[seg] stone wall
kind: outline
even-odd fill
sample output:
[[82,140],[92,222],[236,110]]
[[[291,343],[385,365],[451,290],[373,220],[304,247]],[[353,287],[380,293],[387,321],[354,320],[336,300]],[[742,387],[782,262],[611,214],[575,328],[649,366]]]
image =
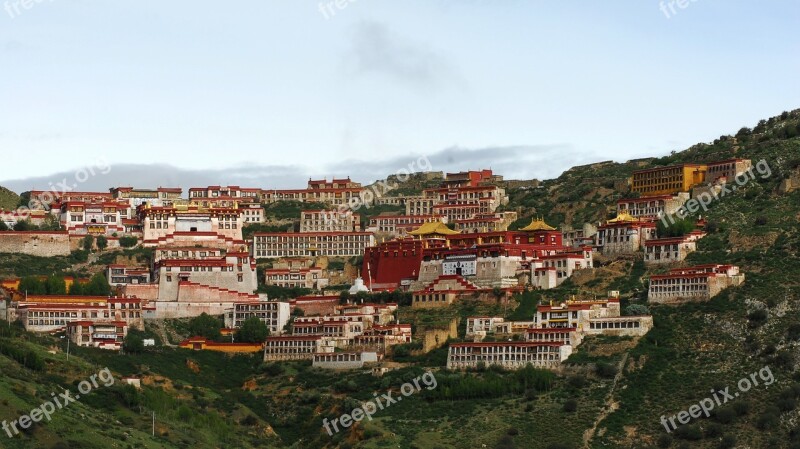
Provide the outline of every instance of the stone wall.
[[0,253],[17,253],[26,254],[43,257],[64,256],[70,254],[70,241],[67,231],[32,231],[28,232],[16,231],[7,231],[5,232],[0,232]]

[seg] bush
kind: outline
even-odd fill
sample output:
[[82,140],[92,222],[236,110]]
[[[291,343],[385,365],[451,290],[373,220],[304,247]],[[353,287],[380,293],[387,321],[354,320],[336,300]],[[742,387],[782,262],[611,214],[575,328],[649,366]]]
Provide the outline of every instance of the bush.
[[672,444],[673,440],[671,436],[667,434],[661,434],[658,439],[657,442],[658,447],[664,449],[669,448]]
[[701,429],[698,425],[695,424],[691,425],[686,425],[680,426],[674,431],[675,437],[684,440],[693,441],[697,441],[703,439],[703,433]]
[[108,245],[108,241],[106,237],[101,235],[96,238],[96,244],[99,250],[102,251],[106,249]]
[[735,436],[730,434],[727,434],[723,436],[719,446],[720,449],[732,449],[736,444],[737,440]]
[[571,413],[576,412],[578,407],[578,403],[577,400],[573,399],[568,399],[563,405],[562,410],[566,412]]
[[135,246],[138,242],[138,238],[134,236],[124,236],[119,238],[119,244],[124,248],[130,248]]
[[94,244],[94,237],[91,235],[86,235],[82,240],[82,247],[86,252],[91,251]]
[[617,368],[613,365],[608,363],[602,362],[597,363],[595,371],[598,376],[605,378],[611,378],[615,377],[617,373]]

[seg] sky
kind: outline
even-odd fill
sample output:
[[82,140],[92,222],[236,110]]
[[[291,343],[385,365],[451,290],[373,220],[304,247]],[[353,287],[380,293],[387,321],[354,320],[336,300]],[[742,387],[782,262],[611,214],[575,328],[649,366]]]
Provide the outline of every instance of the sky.
[[0,184],[18,191],[41,187],[93,165],[110,164],[109,174],[86,181],[86,189],[102,184],[137,186],[232,184],[269,188],[302,188],[308,178],[349,176],[366,183],[400,170],[419,157],[427,157],[436,171],[491,168],[510,179],[551,178],[575,164],[666,155],[800,106],[800,1],[686,0],[682,9],[676,0],[560,1],[475,0],[248,0],[227,2],[196,0],[0,0],[0,152],[3,156]]

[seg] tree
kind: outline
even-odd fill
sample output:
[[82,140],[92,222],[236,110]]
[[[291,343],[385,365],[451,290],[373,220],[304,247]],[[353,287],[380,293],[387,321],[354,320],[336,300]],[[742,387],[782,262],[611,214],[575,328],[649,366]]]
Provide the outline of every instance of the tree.
[[144,344],[142,336],[137,332],[131,331],[125,338],[123,344],[123,348],[126,353],[132,354],[136,354],[140,353],[144,351]]
[[92,248],[94,244],[94,237],[91,235],[86,235],[82,240],[82,247],[87,251],[91,251]]
[[191,319],[188,326],[190,333],[194,336],[201,336],[211,340],[219,340],[221,337],[220,330],[222,326],[222,322],[217,318],[202,312],[201,315]]
[[83,286],[83,294],[91,296],[109,296],[111,293],[111,288],[108,282],[103,274],[98,273],[93,276],[88,283]]
[[0,231],[8,231],[9,229],[5,221],[0,220]]
[[689,218],[679,218],[673,215],[666,218],[666,220],[659,220],[657,223],[657,228],[658,236],[662,238],[671,237],[681,237],[689,233],[695,229],[695,222]]
[[99,250],[102,251],[106,249],[108,245],[108,241],[106,237],[101,235],[102,236],[98,236],[96,240],[96,244]]
[[124,236],[119,238],[119,244],[124,248],[130,248],[134,246],[138,243],[138,238],[134,236]]
[[45,287],[48,295],[66,295],[67,292],[65,280],[63,277],[53,275],[49,276],[45,282]]
[[48,293],[45,284],[36,277],[32,276],[26,276],[21,279],[18,288],[18,290],[24,294],[31,295],[42,295]]
[[16,231],[30,231],[34,229],[35,227],[29,219],[18,221],[15,224],[13,229]]
[[266,324],[262,320],[257,317],[250,317],[244,321],[241,327],[237,333],[237,338],[239,342],[254,343],[260,343],[264,342],[269,334],[269,330]]
[[650,313],[648,307],[638,304],[632,304],[625,309],[625,316],[634,316],[649,315]]

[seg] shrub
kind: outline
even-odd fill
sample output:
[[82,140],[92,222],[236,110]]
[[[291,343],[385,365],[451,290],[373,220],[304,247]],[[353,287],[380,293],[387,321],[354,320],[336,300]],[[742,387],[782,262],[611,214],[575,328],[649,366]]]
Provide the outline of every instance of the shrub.
[[578,407],[578,403],[577,400],[573,399],[568,399],[563,405],[562,409],[566,412],[571,413],[576,412]]
[[735,436],[730,434],[727,434],[723,436],[719,446],[720,449],[732,449],[736,444],[737,440]]
[[82,247],[86,252],[91,251],[92,248],[94,244],[94,237],[91,235],[86,235],[82,240]]
[[108,241],[106,237],[101,235],[96,238],[96,244],[99,250],[102,251],[106,249],[108,245]]
[[669,448],[672,444],[673,440],[671,436],[667,434],[661,434],[657,441],[657,444],[659,448],[663,448],[664,449]]
[[607,363],[603,362],[598,362],[595,370],[597,375],[601,377],[608,378],[613,378],[617,373],[617,368],[612,364]]
[[130,248],[134,246],[138,243],[138,238],[134,236],[124,236],[119,238],[119,244],[124,248]]
[[701,429],[698,425],[695,424],[691,425],[684,425],[677,428],[674,432],[675,436],[680,439],[691,441],[697,441],[703,439],[703,433]]
[[728,424],[733,421],[737,414],[732,407],[726,407],[715,410],[714,417],[717,422],[724,424]]

